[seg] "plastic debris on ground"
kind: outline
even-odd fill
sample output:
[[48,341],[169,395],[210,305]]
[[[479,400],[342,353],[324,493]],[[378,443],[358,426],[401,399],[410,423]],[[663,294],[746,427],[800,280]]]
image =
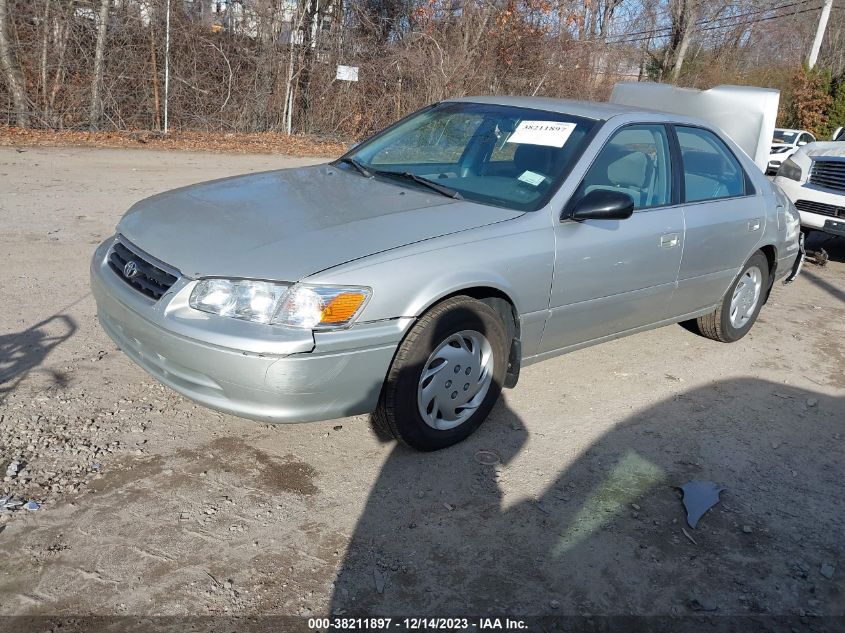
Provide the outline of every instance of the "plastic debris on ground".
[[726,489],[710,481],[693,480],[679,487],[683,492],[683,503],[687,512],[687,522],[690,527],[695,529],[699,520],[708,510],[719,502],[719,494]]
[[23,508],[29,511],[36,511],[36,510],[40,509],[40,504],[33,500],[29,500],[26,504],[23,505]]

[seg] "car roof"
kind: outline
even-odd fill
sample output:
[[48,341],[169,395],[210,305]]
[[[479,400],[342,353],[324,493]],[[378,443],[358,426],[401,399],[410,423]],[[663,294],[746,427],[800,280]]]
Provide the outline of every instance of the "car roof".
[[602,102],[584,101],[539,97],[501,96],[470,96],[443,100],[449,102],[458,102],[487,104],[536,109],[560,113],[597,120],[605,120],[618,115],[636,112],[647,112],[654,113],[660,111],[639,107]]

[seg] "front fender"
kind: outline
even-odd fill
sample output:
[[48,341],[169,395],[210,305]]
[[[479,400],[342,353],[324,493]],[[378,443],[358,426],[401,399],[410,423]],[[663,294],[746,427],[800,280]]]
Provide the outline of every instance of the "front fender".
[[547,311],[554,264],[554,234],[545,214],[536,212],[511,220],[461,233],[421,242],[345,264],[309,277],[307,282],[343,285],[364,285],[373,288],[373,295],[360,318],[361,322],[408,317],[417,317],[444,297],[469,289],[483,287],[492,288],[510,298],[520,318],[522,335],[526,353],[533,347],[532,341],[539,338]]

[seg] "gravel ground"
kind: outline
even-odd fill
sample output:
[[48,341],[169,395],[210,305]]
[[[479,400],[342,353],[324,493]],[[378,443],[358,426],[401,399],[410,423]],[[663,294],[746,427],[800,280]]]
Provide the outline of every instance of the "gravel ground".
[[[677,615],[696,612],[792,615],[807,623],[815,615],[845,615],[845,498],[843,494],[845,432],[845,243],[830,243],[831,262],[825,269],[810,265],[795,285],[777,288],[751,334],[735,345],[718,345],[674,325],[530,366],[476,435],[460,445],[436,454],[416,454],[377,437],[364,417],[300,425],[263,425],[206,410],[159,385],[121,354],[98,327],[86,279],[89,256],[132,202],[161,190],[231,174],[302,164],[308,159],[70,148],[0,148],[0,244],[5,279],[0,287],[0,474],[5,505],[34,501],[40,509],[9,508],[0,510],[0,615],[380,614],[626,614]],[[713,480],[726,489],[696,530],[686,527],[677,486],[693,479]]]

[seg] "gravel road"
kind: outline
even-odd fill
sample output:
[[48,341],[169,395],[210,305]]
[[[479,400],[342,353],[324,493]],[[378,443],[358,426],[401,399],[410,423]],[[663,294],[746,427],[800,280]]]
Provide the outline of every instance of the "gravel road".
[[[477,434],[462,444],[435,454],[417,454],[376,437],[366,416],[301,425],[267,426],[206,410],[161,386],[128,360],[98,327],[87,278],[89,256],[132,202],[165,189],[222,176],[307,163],[306,159],[68,148],[0,148],[0,453],[3,499],[36,502],[41,508],[0,511],[0,615],[364,614],[683,614],[705,610],[721,614],[845,615],[845,373],[845,240],[828,245],[832,260],[825,269],[810,265],[794,285],[777,288],[751,334],[735,345],[716,344],[675,325],[578,352],[528,368]],[[677,486],[693,479],[713,480],[726,489],[695,530],[686,526]]]

